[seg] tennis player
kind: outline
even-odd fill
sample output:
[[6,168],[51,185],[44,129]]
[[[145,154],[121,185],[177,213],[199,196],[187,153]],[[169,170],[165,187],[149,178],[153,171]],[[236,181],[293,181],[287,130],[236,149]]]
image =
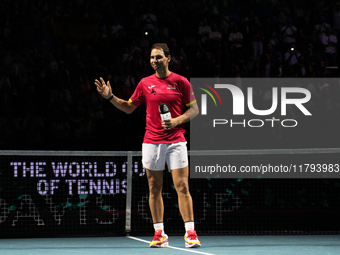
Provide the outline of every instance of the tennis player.
[[[189,248],[200,247],[201,244],[194,227],[193,205],[192,198],[189,192],[188,181],[189,172],[186,142],[184,135],[183,123],[187,122],[198,114],[198,108],[191,85],[184,77],[169,71],[169,63],[171,59],[169,48],[164,42],[152,45],[150,59],[150,63],[155,71],[155,74],[142,79],[137,86],[131,98],[127,101],[119,98],[113,95],[109,81],[106,83],[102,78],[95,80],[95,84],[99,93],[113,104],[117,108],[129,114],[133,112],[137,107],[143,103],[146,105],[146,131],[142,147],[142,162],[147,174],[149,189],[149,204],[155,230],[155,234],[150,244],[150,247],[167,247],[169,244],[168,236],[165,234],[163,221],[164,207],[162,196],[163,178],[163,172],[165,169],[165,162],[172,175],[173,181],[178,197],[179,209],[183,219],[186,232],[184,237],[185,241],[185,247]],[[170,119],[162,121],[159,110],[159,104],[167,103],[171,115]]]

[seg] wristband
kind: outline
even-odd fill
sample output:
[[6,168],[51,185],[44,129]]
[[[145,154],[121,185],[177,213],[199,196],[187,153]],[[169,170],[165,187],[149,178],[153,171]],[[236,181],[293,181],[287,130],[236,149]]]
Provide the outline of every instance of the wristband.
[[112,92],[112,96],[111,94],[110,98],[106,99],[109,101],[111,101],[113,99],[114,95]]

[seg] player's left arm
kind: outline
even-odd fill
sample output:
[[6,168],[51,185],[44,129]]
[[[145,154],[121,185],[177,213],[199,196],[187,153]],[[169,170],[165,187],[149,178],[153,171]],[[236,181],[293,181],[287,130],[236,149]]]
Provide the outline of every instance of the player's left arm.
[[187,110],[181,115],[175,118],[173,118],[166,120],[162,122],[162,127],[168,130],[172,128],[187,122],[189,121],[198,115],[199,111],[199,109],[196,100],[194,102],[190,103]]

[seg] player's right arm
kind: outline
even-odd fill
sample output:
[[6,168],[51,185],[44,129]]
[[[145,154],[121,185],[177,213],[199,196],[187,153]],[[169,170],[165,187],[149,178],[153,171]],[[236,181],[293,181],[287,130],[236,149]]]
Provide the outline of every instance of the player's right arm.
[[[113,96],[113,97],[110,101],[116,108],[128,114],[132,113],[137,107],[129,101],[124,100],[119,98],[115,96]],[[100,81],[96,79],[95,82],[95,84],[97,88],[97,90],[100,94],[102,96],[106,99],[108,99],[113,95],[109,80],[106,85],[104,80],[100,76]]]

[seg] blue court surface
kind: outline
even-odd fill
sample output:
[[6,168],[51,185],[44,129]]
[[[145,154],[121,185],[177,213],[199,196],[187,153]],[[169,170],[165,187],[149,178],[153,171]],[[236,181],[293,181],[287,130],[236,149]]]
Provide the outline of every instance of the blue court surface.
[[151,236],[125,237],[98,237],[56,238],[12,239],[0,239],[0,255],[12,255],[21,254],[28,255],[51,254],[62,255],[75,254],[90,255],[135,254],[161,254],[165,255],[169,254],[203,254],[207,255],[218,254],[238,255],[247,254],[251,255],[282,254],[297,255],[302,254],[321,255],[327,255],[340,254],[340,236],[336,235],[292,235],[288,236],[201,236],[202,247],[194,249],[184,248],[184,241],[181,236],[169,236],[169,241],[170,247],[166,248],[156,248],[152,249],[148,247]]

